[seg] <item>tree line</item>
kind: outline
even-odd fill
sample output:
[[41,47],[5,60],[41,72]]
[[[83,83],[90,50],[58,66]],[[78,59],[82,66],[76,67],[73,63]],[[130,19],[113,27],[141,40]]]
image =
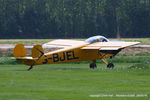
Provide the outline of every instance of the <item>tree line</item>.
[[57,38],[86,38],[95,35],[103,35],[107,37],[114,37],[118,36],[123,37],[150,37],[150,0],[0,0],[0,38]]

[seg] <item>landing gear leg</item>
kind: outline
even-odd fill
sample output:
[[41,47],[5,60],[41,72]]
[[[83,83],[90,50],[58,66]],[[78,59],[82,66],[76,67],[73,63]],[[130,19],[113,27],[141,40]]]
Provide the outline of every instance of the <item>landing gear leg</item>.
[[107,64],[107,68],[112,68],[113,69],[114,68],[114,64],[113,63],[109,63],[105,60],[107,59],[103,59],[101,60]]
[[31,66],[26,70],[30,71],[33,67],[34,66]]
[[97,60],[93,60],[91,64],[90,65],[90,69],[92,69],[97,68],[96,61]]

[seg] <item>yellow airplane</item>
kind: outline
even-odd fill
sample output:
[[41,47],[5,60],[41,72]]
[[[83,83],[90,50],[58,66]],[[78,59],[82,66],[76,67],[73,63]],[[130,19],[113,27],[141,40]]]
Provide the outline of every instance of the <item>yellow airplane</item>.
[[14,49],[14,56],[18,62],[24,63],[26,65],[31,66],[27,69],[30,70],[36,65],[46,64],[61,63],[73,62],[82,61],[92,61],[92,62],[89,67],[93,69],[97,67],[96,64],[96,60],[100,59],[101,60],[105,63],[107,64],[107,68],[113,68],[114,66],[114,64],[112,63],[108,63],[106,60],[107,57],[111,58],[113,57],[119,52],[123,49],[129,46],[134,45],[140,43],[138,42],[132,42],[110,41],[106,38],[103,36],[93,36],[84,41],[68,40],[61,39],[52,41],[45,44],[42,46],[47,46],[49,47],[54,46],[62,49],[60,49],[46,53],[44,53],[44,51],[41,45],[38,44],[33,47],[32,50],[32,57],[26,57],[26,52],[23,44],[17,44]]

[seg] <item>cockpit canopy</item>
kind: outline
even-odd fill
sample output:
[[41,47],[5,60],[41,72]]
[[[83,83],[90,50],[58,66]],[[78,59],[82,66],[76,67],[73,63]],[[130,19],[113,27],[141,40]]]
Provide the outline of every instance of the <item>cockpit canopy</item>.
[[108,42],[109,40],[103,36],[95,36],[91,37],[86,40],[84,41],[88,43],[103,42]]

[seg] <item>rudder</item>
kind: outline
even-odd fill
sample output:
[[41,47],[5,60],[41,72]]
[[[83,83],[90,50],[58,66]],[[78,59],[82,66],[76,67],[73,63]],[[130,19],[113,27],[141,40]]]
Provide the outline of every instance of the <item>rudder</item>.
[[14,49],[14,56],[15,58],[20,57],[26,57],[26,51],[23,44],[17,44]]
[[32,58],[40,58],[44,53],[44,51],[41,45],[39,44],[35,45],[32,49]]

